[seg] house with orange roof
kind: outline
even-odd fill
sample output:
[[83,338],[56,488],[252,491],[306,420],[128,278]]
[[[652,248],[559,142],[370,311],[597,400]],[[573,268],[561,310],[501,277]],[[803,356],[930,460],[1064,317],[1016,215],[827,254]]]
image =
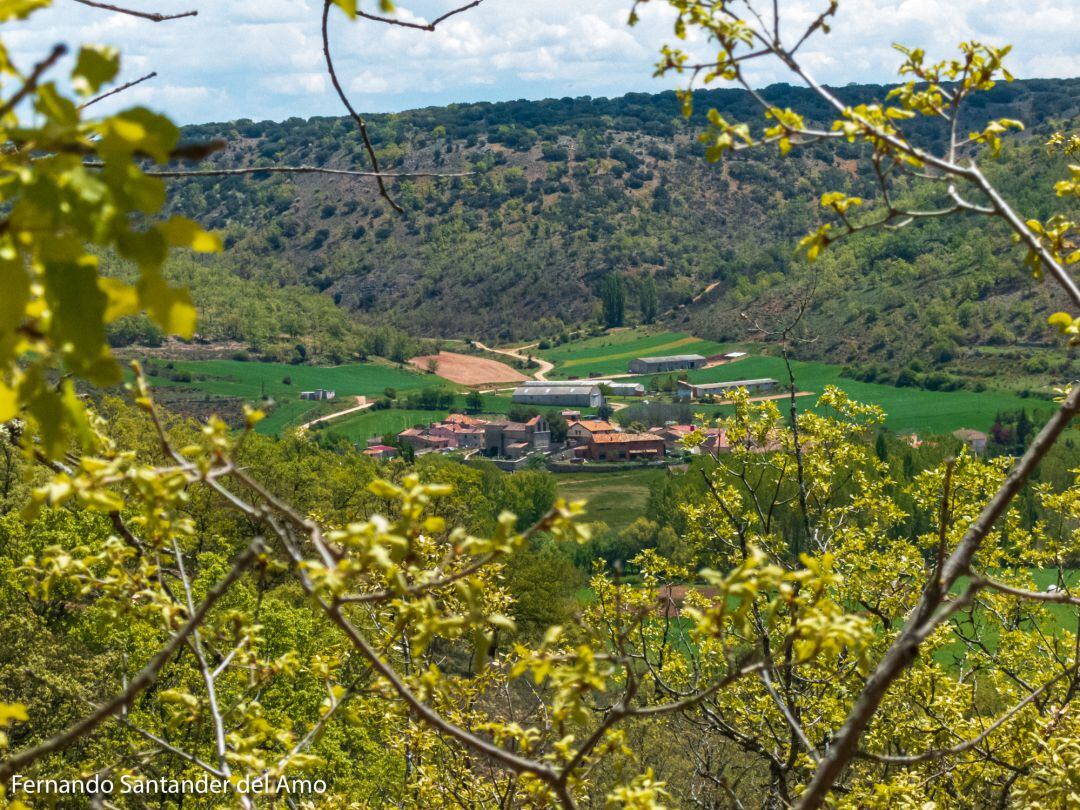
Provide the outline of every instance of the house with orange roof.
[[592,436],[589,442],[584,449],[584,456],[594,461],[624,461],[658,459],[664,458],[665,444],[663,439],[652,433],[633,434],[629,433],[607,433]]
[[605,420],[580,420],[570,424],[567,431],[568,442],[575,444],[586,444],[593,436],[618,432],[617,426]]

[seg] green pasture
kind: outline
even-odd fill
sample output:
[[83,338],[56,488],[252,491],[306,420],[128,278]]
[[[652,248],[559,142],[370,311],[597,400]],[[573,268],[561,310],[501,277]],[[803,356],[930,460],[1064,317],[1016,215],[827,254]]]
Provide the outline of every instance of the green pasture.
[[[887,414],[887,426],[894,430],[928,434],[943,433],[966,427],[985,431],[991,426],[998,412],[1025,409],[1031,414],[1047,414],[1053,409],[1053,404],[1041,399],[1025,398],[1005,391],[932,391],[861,382],[841,377],[839,366],[797,361],[791,364],[798,390],[820,394],[827,385],[835,385],[856,400],[881,406]],[[700,383],[771,377],[786,385],[789,377],[783,360],[775,357],[756,355],[734,363],[688,372],[689,381]],[[811,408],[817,397],[800,397],[798,401],[801,409]],[[695,410],[707,412],[723,412],[724,407],[695,405]],[[786,414],[787,400],[777,403]]]
[[[450,412],[446,410],[420,410],[392,408],[390,409],[361,411],[323,424],[319,429],[341,435],[354,442],[365,444],[369,438],[376,436],[380,437],[388,433],[397,433],[417,425],[424,425],[441,420]],[[494,417],[506,414],[511,404],[509,397],[486,395],[484,399],[481,415]],[[459,396],[455,404],[457,408],[464,409],[464,397]]]
[[554,377],[586,377],[590,375],[623,374],[627,372],[629,361],[637,357],[675,354],[701,354],[707,356],[726,350],[724,345],[679,332],[663,332],[655,334],[628,329],[555,347],[537,354],[555,364]]
[[[163,376],[148,378],[155,387],[197,391],[215,397],[237,397],[252,403],[259,401],[265,393],[276,403],[259,426],[260,433],[274,434],[326,412],[325,404],[298,399],[301,391],[321,388],[336,390],[335,408],[343,409],[356,403],[348,401],[356,395],[380,396],[387,387],[402,391],[433,386],[454,386],[449,382],[436,376],[416,373],[387,364],[367,363],[328,367],[222,360],[201,361],[170,361],[172,368],[165,370],[166,361],[151,361],[150,366],[162,369]],[[167,375],[185,372],[191,375],[191,382],[173,381]],[[289,378],[292,384],[285,384],[285,378]]]
[[569,500],[588,500],[585,516],[585,521],[602,521],[612,528],[618,530],[623,529],[644,514],[651,485],[666,474],[665,470],[640,468],[623,472],[565,473],[555,474],[559,495]]

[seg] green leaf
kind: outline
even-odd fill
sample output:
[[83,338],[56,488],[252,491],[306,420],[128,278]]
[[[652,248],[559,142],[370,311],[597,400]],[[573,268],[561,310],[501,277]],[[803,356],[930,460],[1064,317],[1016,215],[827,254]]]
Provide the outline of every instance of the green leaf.
[[76,91],[82,95],[90,95],[97,92],[101,86],[113,80],[119,71],[120,61],[118,51],[114,48],[103,46],[84,46],[80,50],[75,67],[72,72],[73,85]]
[[333,0],[334,5],[340,8],[348,15],[350,19],[355,19],[357,14],[357,0]]
[[0,727],[8,726],[12,721],[27,721],[29,718],[25,706],[21,704],[10,704],[0,703]]
[[89,257],[77,262],[48,262],[45,267],[45,296],[51,311],[51,323],[50,336],[70,370],[100,385],[112,384],[119,381],[119,372],[108,350],[104,320],[108,297],[98,285],[96,261]]
[[142,107],[135,107],[104,119],[94,125],[101,138],[98,145],[98,152],[103,158],[116,157],[125,158],[136,152],[146,154],[160,163],[168,162],[171,150],[175,147],[179,139],[179,129],[167,118]]
[[75,103],[59,94],[54,84],[47,83],[39,86],[34,106],[37,111],[52,123],[66,128],[76,126],[78,122],[78,112]]
[[105,314],[105,322],[110,323],[123,316],[135,314],[139,311],[139,298],[137,289],[130,285],[117,279],[109,277],[98,277],[98,285],[107,296],[108,304]]
[[119,252],[124,258],[134,261],[144,270],[159,267],[165,259],[167,254],[167,244],[162,234],[156,227],[145,232],[129,231],[121,233],[117,238],[117,247]]
[[197,223],[187,218],[179,216],[174,216],[164,223],[157,226],[169,244],[174,247],[184,247],[200,253],[216,253],[222,250],[221,240],[215,235],[206,231]]
[[0,21],[7,21],[13,19],[24,19],[37,10],[46,7],[50,4],[51,0],[0,0]]
[[138,286],[140,301],[153,320],[167,333],[175,334],[185,339],[190,339],[194,333],[197,321],[196,310],[186,289],[171,287],[157,270],[144,270]]
[[6,422],[14,418],[18,412],[18,399],[16,391],[0,381],[0,422]]
[[0,289],[4,290],[0,298],[0,363],[7,364],[13,360],[19,337],[15,330],[25,321],[25,310],[30,298],[30,279],[22,262],[16,259],[0,261]]

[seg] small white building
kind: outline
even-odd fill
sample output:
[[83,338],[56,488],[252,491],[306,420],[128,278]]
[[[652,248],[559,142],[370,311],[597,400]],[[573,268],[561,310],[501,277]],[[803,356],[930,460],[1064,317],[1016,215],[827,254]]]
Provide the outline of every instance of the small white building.
[[333,390],[321,389],[317,389],[313,391],[302,391],[300,394],[300,400],[327,401],[335,399],[337,393]]

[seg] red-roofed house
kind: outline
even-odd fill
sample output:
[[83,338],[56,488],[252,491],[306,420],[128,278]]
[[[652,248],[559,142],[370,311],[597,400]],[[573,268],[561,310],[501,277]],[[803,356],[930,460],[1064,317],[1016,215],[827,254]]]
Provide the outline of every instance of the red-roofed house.
[[571,423],[568,427],[567,434],[568,440],[573,443],[586,443],[595,435],[607,434],[617,432],[617,428],[609,422],[602,420],[582,420]]
[[651,433],[638,434],[620,433],[593,435],[586,448],[586,457],[596,461],[616,461],[643,460],[653,458],[658,459],[664,457],[665,445],[663,438]]

